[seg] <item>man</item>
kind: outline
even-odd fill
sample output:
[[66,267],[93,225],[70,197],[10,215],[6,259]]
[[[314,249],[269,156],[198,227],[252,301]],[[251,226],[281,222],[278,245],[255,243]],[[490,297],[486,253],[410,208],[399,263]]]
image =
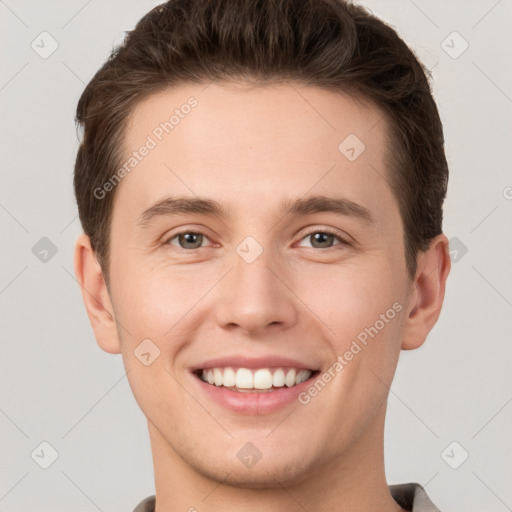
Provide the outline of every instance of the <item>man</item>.
[[393,30],[361,8],[340,1],[276,0],[172,0],[147,14],[91,80],[78,103],[77,120],[84,131],[75,166],[75,190],[84,234],[76,241],[75,270],[97,342],[108,353],[121,353],[132,391],[147,420],[153,456],[156,493],[137,505],[136,512],[205,511],[438,511],[419,484],[387,486],[384,467],[383,436],[387,398],[400,352],[421,346],[439,317],[450,263],[447,238],[442,232],[442,209],[448,178],[441,122],[422,66]]

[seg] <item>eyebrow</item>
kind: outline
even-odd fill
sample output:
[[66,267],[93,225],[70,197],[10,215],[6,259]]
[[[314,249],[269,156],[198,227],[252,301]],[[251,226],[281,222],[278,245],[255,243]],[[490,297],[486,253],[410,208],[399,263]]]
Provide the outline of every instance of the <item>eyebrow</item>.
[[[282,203],[280,210],[281,216],[291,215],[298,216],[324,212],[353,217],[369,224],[375,224],[375,219],[369,209],[346,198],[337,198],[320,195],[316,195],[308,197],[288,200]],[[139,218],[137,224],[143,229],[153,218],[177,214],[201,214],[226,219],[229,215],[228,210],[218,202],[207,198],[181,196],[179,197],[169,197],[159,201],[144,211]]]

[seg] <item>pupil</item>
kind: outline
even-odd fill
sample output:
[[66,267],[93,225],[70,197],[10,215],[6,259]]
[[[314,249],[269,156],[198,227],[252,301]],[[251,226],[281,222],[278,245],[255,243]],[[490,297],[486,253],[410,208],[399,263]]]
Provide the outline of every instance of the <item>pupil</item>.
[[330,238],[334,236],[332,235],[327,233],[323,233],[319,232],[320,233],[316,233],[313,235],[316,242],[321,243],[319,244],[329,245]]
[[[191,244],[195,246],[192,248],[196,248],[195,245],[200,246],[202,241],[202,235],[194,233],[186,233],[181,235],[182,239],[184,239],[185,246],[187,244]],[[185,248],[189,248],[191,247],[187,247]]]
[[[195,233],[186,233],[181,235],[182,239],[184,239],[185,244],[190,244],[195,245],[199,242],[200,247],[202,240],[202,235]],[[319,232],[312,235],[316,243],[318,243],[321,245],[328,245],[333,235],[326,233]]]

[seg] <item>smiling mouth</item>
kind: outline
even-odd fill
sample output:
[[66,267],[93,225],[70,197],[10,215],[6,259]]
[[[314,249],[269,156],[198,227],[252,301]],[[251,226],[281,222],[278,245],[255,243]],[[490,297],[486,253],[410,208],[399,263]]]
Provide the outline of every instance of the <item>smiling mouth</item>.
[[204,382],[213,386],[223,387],[232,391],[247,393],[263,393],[274,392],[284,388],[290,388],[316,377],[320,371],[310,369],[300,368],[283,368],[285,367],[255,369],[226,367],[214,367],[216,368],[200,369],[193,373]]

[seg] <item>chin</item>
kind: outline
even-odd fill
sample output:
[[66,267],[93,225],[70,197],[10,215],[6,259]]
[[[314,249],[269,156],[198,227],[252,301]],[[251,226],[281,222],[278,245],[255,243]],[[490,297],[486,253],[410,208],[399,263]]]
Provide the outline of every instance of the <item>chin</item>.
[[312,469],[307,467],[303,460],[299,463],[274,460],[272,461],[268,460],[266,461],[262,458],[256,465],[251,468],[246,468],[237,458],[235,464],[226,462],[221,465],[205,464],[203,459],[198,466],[189,461],[195,468],[197,472],[210,479],[232,487],[248,489],[278,489],[288,486],[298,484],[307,479],[308,474]]

